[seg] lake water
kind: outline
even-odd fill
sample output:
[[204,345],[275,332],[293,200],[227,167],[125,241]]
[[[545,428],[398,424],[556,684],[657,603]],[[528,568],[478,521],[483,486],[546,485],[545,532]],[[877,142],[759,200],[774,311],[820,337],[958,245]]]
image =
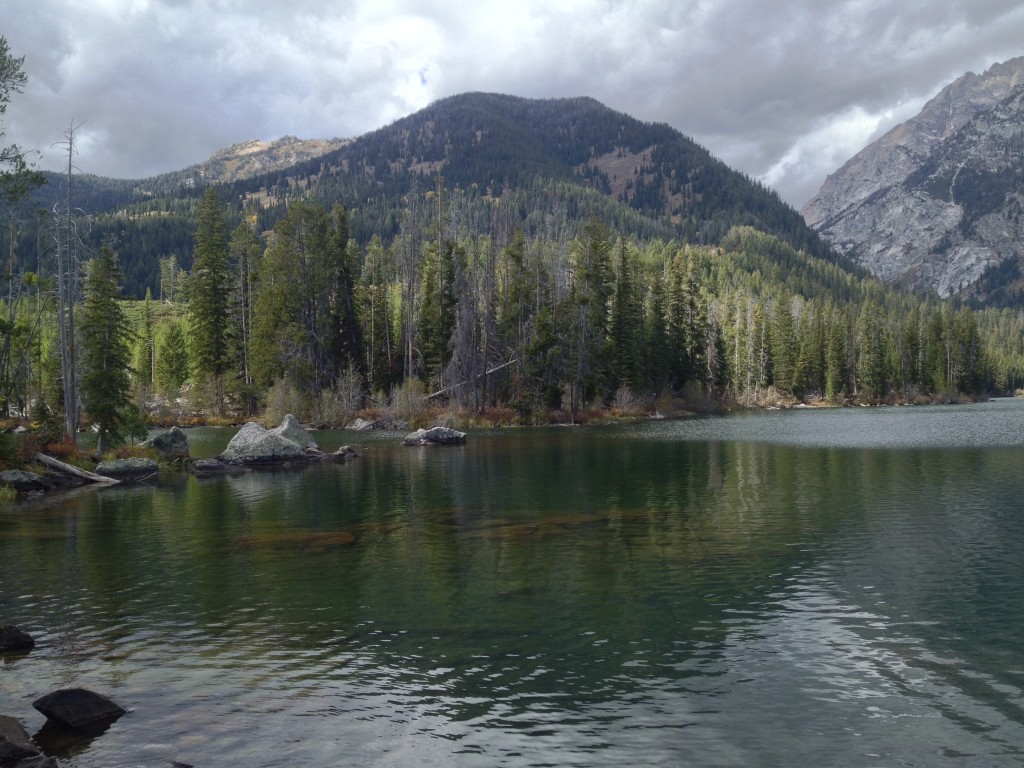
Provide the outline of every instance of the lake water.
[[[81,685],[107,694],[131,711],[97,739],[58,747],[64,766],[313,766],[1024,766],[1024,402],[1004,400],[969,406],[771,412],[582,429],[556,428],[474,432],[462,448],[404,449],[395,434],[318,433],[325,449],[349,442],[370,448],[355,462],[218,479],[167,477],[155,486],[86,490],[0,508],[0,623],[19,623],[38,638],[35,652],[0,664],[0,714],[16,715],[33,734],[43,723],[30,702],[55,688]],[[224,431],[193,431],[193,453],[215,454],[227,439]]]

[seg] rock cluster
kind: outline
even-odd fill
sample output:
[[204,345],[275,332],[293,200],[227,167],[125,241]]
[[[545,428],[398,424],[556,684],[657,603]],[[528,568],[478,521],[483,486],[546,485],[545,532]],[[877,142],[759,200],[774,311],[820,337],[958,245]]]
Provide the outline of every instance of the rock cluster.
[[[57,761],[43,754],[42,750],[53,738],[94,738],[125,713],[124,709],[104,695],[82,688],[68,688],[54,691],[36,700],[32,706],[47,718],[47,722],[33,740],[17,718],[7,715],[0,715],[0,765],[21,768],[57,768]],[[20,628],[12,625],[0,626],[0,651],[28,651],[34,646],[34,640]]]

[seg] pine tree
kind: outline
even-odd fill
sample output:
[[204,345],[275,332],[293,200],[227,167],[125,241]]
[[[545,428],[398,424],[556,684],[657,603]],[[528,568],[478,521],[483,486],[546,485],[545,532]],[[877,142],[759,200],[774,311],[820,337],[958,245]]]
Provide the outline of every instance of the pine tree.
[[185,383],[189,375],[189,362],[185,334],[179,322],[172,322],[157,345],[157,355],[155,375],[157,383],[163,390],[171,393],[175,392]]
[[89,263],[85,286],[85,302],[81,325],[82,350],[82,367],[81,392],[85,411],[98,428],[96,452],[98,456],[123,440],[126,435],[128,409],[132,406],[131,393],[130,343],[132,332],[119,300],[119,273],[116,254],[105,244],[97,256]]
[[396,352],[393,339],[393,308],[390,301],[390,291],[394,278],[394,268],[388,251],[384,248],[379,236],[375,235],[368,244],[360,285],[362,317],[361,323],[367,334],[366,355],[366,368],[371,388],[374,392],[387,390],[393,382]]
[[616,258],[615,283],[612,297],[609,327],[612,373],[615,386],[628,386],[636,393],[642,386],[643,362],[643,327],[642,308],[634,280],[634,265],[632,255],[624,237],[620,237]]
[[[227,370],[230,363],[228,344],[229,317],[228,313],[231,290],[231,279],[228,261],[228,245],[222,207],[219,203],[215,189],[211,188],[203,196],[199,208],[194,261],[189,286],[189,301],[190,339],[194,373],[201,379],[220,379]],[[222,404],[215,403],[218,410]]]
[[228,338],[233,366],[236,376],[233,386],[245,406],[246,413],[251,414],[255,408],[255,390],[252,363],[253,311],[256,280],[263,251],[263,244],[254,228],[256,224],[255,215],[251,215],[233,231],[229,245],[229,251],[233,273],[233,290],[228,309],[230,320],[230,330]]

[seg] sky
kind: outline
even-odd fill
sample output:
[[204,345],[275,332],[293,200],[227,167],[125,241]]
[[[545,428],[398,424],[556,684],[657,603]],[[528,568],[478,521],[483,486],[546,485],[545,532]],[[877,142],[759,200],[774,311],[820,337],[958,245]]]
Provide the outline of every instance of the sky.
[[641,120],[668,124],[700,143],[731,166],[774,187],[783,199],[799,208],[818,191],[826,176],[885,131],[915,115],[942,87],[970,70],[979,74],[994,63],[1024,55],[1024,4],[1017,0],[535,0],[88,0],[0,0],[0,31],[14,56],[23,56],[28,82],[23,94],[14,94],[3,119],[0,142],[38,151],[36,167],[55,170],[66,164],[59,145],[74,126],[79,171],[123,178],[141,178],[204,161],[218,149],[252,139],[354,137],[379,128],[447,96],[476,90],[536,98],[589,96]]

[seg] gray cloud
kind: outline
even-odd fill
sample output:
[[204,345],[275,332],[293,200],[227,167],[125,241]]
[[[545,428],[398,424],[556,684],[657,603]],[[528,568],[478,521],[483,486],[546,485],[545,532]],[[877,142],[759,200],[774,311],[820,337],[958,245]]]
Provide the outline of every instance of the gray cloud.
[[85,172],[138,178],[199,162],[221,147],[252,138],[355,136],[384,125],[441,97],[475,89],[535,97],[587,95],[644,120],[668,123],[704,145],[731,165],[774,186],[784,198],[798,207],[810,197],[829,173],[870,140],[911,115],[941,87],[962,74],[1023,53],[1024,8],[1014,0],[797,0],[771,4],[756,0],[600,0],[430,3],[423,0],[360,0],[344,4],[267,0],[106,0],[86,4],[67,0],[6,0],[2,29],[15,55],[25,54],[30,86],[8,109],[5,139],[42,151],[41,167],[58,167],[58,155],[50,149],[72,122],[80,123],[78,166]]

